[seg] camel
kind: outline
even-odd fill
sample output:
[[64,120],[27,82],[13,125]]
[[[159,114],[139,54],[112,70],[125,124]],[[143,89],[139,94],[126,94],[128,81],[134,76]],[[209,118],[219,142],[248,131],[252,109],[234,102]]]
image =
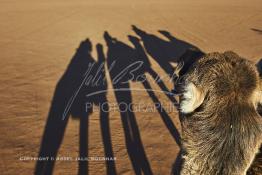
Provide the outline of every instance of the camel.
[[257,169],[251,166],[256,156],[261,160],[261,156],[258,156],[262,141],[262,118],[257,111],[257,107],[262,101],[262,85],[258,70],[253,63],[229,51],[224,53],[214,53],[206,54],[196,61],[181,78],[177,86],[180,92],[179,94],[180,102],[179,108],[182,128],[182,157],[183,161],[181,171],[181,175],[236,175],[257,174],[261,173],[261,163]]

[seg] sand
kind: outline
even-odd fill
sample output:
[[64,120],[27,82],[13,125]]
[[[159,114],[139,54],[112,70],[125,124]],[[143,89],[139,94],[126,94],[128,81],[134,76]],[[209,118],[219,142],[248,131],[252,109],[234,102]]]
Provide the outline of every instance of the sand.
[[[260,0],[222,0],[218,1],[208,0],[195,1],[191,0],[182,1],[164,0],[160,1],[152,0],[122,1],[118,0],[108,1],[98,0],[94,1],[74,0],[76,1],[49,0],[40,2],[31,0],[20,1],[16,0],[2,1],[0,9],[0,47],[1,59],[0,80],[1,84],[0,91],[1,102],[0,129],[0,171],[2,175],[25,174],[33,174],[36,162],[32,160],[19,160],[25,157],[33,157],[38,156],[46,122],[57,83],[65,71],[81,41],[89,37],[93,47],[92,56],[97,60],[97,55],[95,47],[97,43],[101,43],[106,54],[107,48],[103,35],[106,30],[114,37],[128,45],[132,46],[126,35],[137,36],[130,26],[135,25],[141,29],[168,42],[167,38],[157,31],[160,30],[168,31],[171,35],[195,46],[206,52],[232,50],[255,63],[262,57],[262,4]],[[134,160],[147,160],[148,165],[141,165],[135,161],[133,167],[128,152],[133,149],[135,144],[128,145],[124,131],[130,125],[123,126],[119,111],[110,111],[108,118],[113,153],[116,158],[115,167],[117,174],[135,174],[136,167],[145,172],[152,170],[153,174],[165,175],[169,174],[179,151],[174,132],[181,129],[176,109],[169,112],[166,108],[166,113],[162,111],[142,112],[134,112],[133,116],[136,120],[135,128],[140,134],[132,135],[134,142],[138,141],[139,149]],[[94,112],[88,116],[88,151],[90,157],[104,157],[104,147],[98,107],[95,107]],[[64,138],[58,152],[59,157],[65,156],[74,158],[79,155],[79,134],[80,120],[70,117],[64,133]],[[145,86],[138,82],[130,82],[133,103],[152,104],[159,101],[163,104],[172,104],[165,94],[156,92],[150,94],[145,91],[132,91],[132,89],[145,89]],[[78,161],[67,161],[56,161],[53,174],[78,174]],[[88,170],[90,175],[98,175],[107,174],[105,161],[89,161]],[[148,53],[153,70],[163,77],[166,73]],[[113,91],[107,91],[107,101],[116,104],[116,98]],[[150,79],[149,84],[155,90],[161,90],[154,81]],[[172,89],[172,82],[164,81],[165,85],[168,89]],[[108,79],[108,89],[113,87]],[[110,80],[108,72],[106,77]]]

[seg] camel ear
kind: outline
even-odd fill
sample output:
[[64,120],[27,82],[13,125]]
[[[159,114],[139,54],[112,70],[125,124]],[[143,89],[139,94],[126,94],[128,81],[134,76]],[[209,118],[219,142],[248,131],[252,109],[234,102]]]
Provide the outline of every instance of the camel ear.
[[183,92],[180,104],[180,111],[185,114],[193,112],[196,109],[203,103],[205,97],[203,92],[200,88],[196,87],[194,83],[189,83],[185,86],[184,90],[184,94]]

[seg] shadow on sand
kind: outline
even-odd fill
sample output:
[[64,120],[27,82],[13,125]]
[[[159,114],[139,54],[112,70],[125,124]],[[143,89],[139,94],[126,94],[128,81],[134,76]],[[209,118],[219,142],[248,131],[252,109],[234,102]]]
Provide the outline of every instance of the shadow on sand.
[[[101,43],[96,46],[98,54],[98,61],[96,62],[91,55],[92,47],[91,42],[87,39],[81,43],[64,74],[57,84],[50,109],[45,128],[39,153],[39,157],[49,157],[49,161],[38,161],[35,170],[35,174],[39,175],[40,174],[47,175],[52,174],[55,162],[55,160],[50,160],[51,158],[55,159],[62,142],[70,114],[73,118],[78,118],[80,121],[79,136],[80,134],[79,143],[79,157],[88,157],[88,116],[92,113],[93,105],[98,105],[99,103],[103,103],[107,104],[106,93],[107,85],[104,73],[104,55]],[[100,122],[105,153],[105,157],[114,157],[112,149],[108,115],[109,117],[108,110],[100,110]],[[88,174],[88,161],[79,161],[79,167],[78,174]],[[116,174],[116,169],[113,161],[106,161],[107,171],[108,174]],[[98,91],[104,92],[87,98],[86,95]],[[101,77],[99,80],[94,76]],[[108,108],[108,106],[104,106],[104,108]],[[99,75],[96,75],[98,71]]]
[[171,63],[174,62],[176,63],[181,61],[181,57],[186,51],[190,49],[194,49],[199,50],[197,47],[191,44],[181,40],[173,36],[167,31],[161,30],[159,31],[163,36],[167,38],[167,40],[164,40],[157,36],[146,32],[134,25],[132,27],[134,32],[140,37],[143,42],[144,47],[149,55],[156,61],[169,76],[172,76],[175,70]]
[[258,34],[262,35],[262,30],[253,28],[251,28],[251,30],[258,33]]
[[[108,68],[111,69],[110,74],[112,84],[115,90],[115,94],[120,111],[120,115],[124,131],[126,147],[129,156],[134,170],[136,175],[145,174],[153,174],[148,160],[144,149],[135,115],[132,111],[132,102],[131,91],[129,82],[130,80],[130,73],[133,69],[133,74],[137,75],[143,71],[136,63],[136,58],[138,58],[134,49],[110,36],[106,31],[104,37],[108,46],[107,61]],[[124,108],[129,105],[130,109],[128,111]],[[134,80],[137,78],[134,76]],[[144,68],[146,68],[146,64]],[[120,71],[123,70],[123,72]]]
[[[103,33],[108,49],[106,59],[103,50],[103,46],[97,43],[96,48],[98,57],[97,61],[91,56],[92,48],[92,44],[88,39],[80,43],[80,45],[68,66],[65,72],[57,84],[48,116],[39,153],[39,157],[47,157],[54,158],[54,160],[40,161],[36,162],[35,175],[48,175],[53,173],[55,163],[55,159],[62,142],[67,124],[70,116],[80,121],[79,136],[79,157],[88,157],[88,138],[89,116],[93,111],[93,105],[99,106],[100,124],[104,148],[105,157],[114,157],[111,139],[109,120],[109,108],[107,98],[107,82],[105,74],[105,66],[107,66],[117,102],[119,107],[120,115],[124,131],[126,148],[134,170],[135,174],[139,175],[141,174],[150,175],[154,174],[151,167],[144,148],[135,114],[132,109],[132,89],[130,89],[130,82],[135,81],[141,83],[154,104],[160,104],[156,107],[165,126],[173,137],[175,142],[180,146],[180,135],[169,115],[161,105],[160,101],[154,92],[146,76],[146,72],[154,79],[160,88],[166,95],[174,105],[178,104],[158,74],[151,66],[147,53],[153,58],[168,75],[172,80],[177,77],[173,77],[175,69],[170,62],[180,62],[186,60],[185,66],[182,72],[186,72],[194,60],[198,59],[203,53],[197,47],[176,38],[166,31],[160,31],[168,40],[164,40],[154,35],[150,34],[135,26],[132,26],[134,31],[139,37],[128,35],[129,40],[133,46],[131,46],[114,38],[107,32]],[[88,174],[88,161],[78,161],[78,174]],[[106,161],[107,175],[112,175],[117,174],[115,163],[114,161]],[[181,156],[177,156],[173,169],[173,174],[179,174],[181,162]],[[131,108],[128,110],[123,109],[127,106]],[[103,109],[100,107],[103,103]]]

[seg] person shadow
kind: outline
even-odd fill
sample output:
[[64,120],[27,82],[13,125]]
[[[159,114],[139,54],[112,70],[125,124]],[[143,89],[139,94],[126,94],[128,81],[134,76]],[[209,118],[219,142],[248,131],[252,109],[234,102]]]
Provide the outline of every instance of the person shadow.
[[[173,36],[167,31],[163,30],[159,30],[159,34],[160,32],[164,37],[168,39],[168,40],[161,39],[161,38],[155,35],[146,32],[134,25],[132,25],[132,28],[135,33],[140,37],[143,43],[143,45],[146,51],[159,65],[170,77],[170,78],[174,78],[176,81],[176,77],[173,77],[174,72],[176,72],[175,68],[173,67],[171,63],[178,63],[184,61],[185,57],[185,53],[186,53],[190,50],[192,50],[202,52],[199,48],[185,41],[179,39]],[[192,60],[186,60],[188,64],[193,64],[190,62],[194,60],[191,56],[190,59]],[[188,59],[188,54],[187,57]]]
[[[56,158],[60,147],[62,143],[66,127],[70,116],[80,121],[79,134],[79,157],[83,158],[88,157],[88,137],[89,117],[93,111],[95,106],[99,106],[100,124],[105,157],[114,157],[112,146],[109,122],[109,108],[107,98],[107,92],[108,86],[105,74],[106,63],[120,112],[121,121],[123,126],[127,151],[131,161],[135,174],[144,174],[149,175],[153,174],[151,167],[144,149],[135,115],[133,111],[132,99],[130,85],[131,81],[141,82],[149,96],[155,104],[163,122],[178,145],[180,146],[180,135],[168,114],[162,106],[146,77],[146,73],[153,77],[156,82],[161,89],[174,104],[178,104],[156,71],[152,68],[146,52],[152,56],[171,78],[175,70],[172,66],[170,62],[177,61],[189,60],[190,63],[182,68],[185,73],[192,62],[191,58],[198,59],[201,54],[197,48],[190,44],[180,40],[177,40],[166,31],[161,31],[162,34],[169,38],[169,42],[159,38],[133,26],[134,30],[140,38],[130,35],[128,37],[134,48],[114,38],[107,32],[103,33],[108,49],[106,60],[101,43],[96,45],[96,49],[98,57],[97,61],[91,56],[92,48],[92,44],[88,38],[81,43],[63,75],[58,82],[56,86],[46,123],[39,152],[39,157],[49,157],[49,161],[37,161],[34,174],[48,175],[53,173]],[[78,160],[78,174],[88,174],[88,161]],[[105,161],[106,167],[107,175],[111,175],[117,174],[115,163],[114,161]],[[174,166],[175,172],[178,172],[181,162],[178,156]],[[186,51],[185,52],[178,49],[176,53],[173,49],[178,48],[186,50],[189,48],[190,52]],[[183,155],[180,151],[179,155]]]
[[113,85],[115,96],[118,104],[125,137],[125,142],[128,154],[135,173],[137,175],[145,174],[146,175],[152,175],[153,173],[146,155],[141,138],[138,126],[135,115],[133,111],[132,96],[131,97],[130,80],[136,81],[140,78],[136,76],[139,75],[143,71],[142,67],[146,68],[147,65],[143,65],[137,58],[137,54],[133,48],[111,36],[108,32],[104,32],[104,38],[108,47],[107,58],[107,64],[110,75],[112,85]]
[[[167,112],[161,104],[161,103],[155,94],[150,84],[146,78],[145,77],[144,81],[141,81],[149,96],[152,100],[162,119],[165,125],[174,139],[178,146],[181,147],[181,138],[179,132],[176,128],[176,127],[173,123]],[[134,46],[138,55],[140,59],[144,60],[148,60],[148,58],[143,47],[140,42],[139,38],[135,37],[136,36],[128,35],[129,39]],[[182,151],[180,150],[174,164],[173,165],[172,170],[172,174],[179,175],[181,170],[182,160]],[[150,67],[148,67],[145,71],[149,73],[156,81],[159,86],[163,92],[169,91],[168,90],[164,83],[161,79],[156,79],[154,78],[158,77],[157,73]],[[178,102],[173,97],[168,94],[168,97],[172,97],[173,98],[169,98],[173,103],[178,110]]]
[[[178,101],[177,103],[177,101],[174,97],[172,93],[170,91],[166,86],[162,79],[154,69],[152,69],[149,59],[141,43],[141,40],[135,36],[131,35],[128,35],[129,40],[133,45],[137,54],[138,59],[142,62],[143,62],[143,65],[147,65],[141,68],[142,70],[143,68],[143,75],[145,76],[146,71],[153,79],[158,85],[161,89],[162,91],[177,108]],[[174,77],[168,80],[174,81],[173,80],[173,78],[176,78]],[[147,81],[147,79],[144,80]]]
[[[66,70],[58,82],[56,86],[43,135],[39,153],[39,157],[49,157],[48,161],[37,161],[36,164],[34,174],[37,175],[49,175],[53,173],[58,151],[62,143],[66,127],[70,116],[80,121],[79,136],[79,157],[84,158],[88,157],[88,117],[93,111],[93,106],[100,103],[107,104],[106,93],[107,85],[104,68],[104,56],[103,49],[101,44],[97,44],[96,47],[98,54],[98,61],[95,61],[91,54],[92,48],[92,44],[88,38],[87,40],[82,41],[75,54],[72,58]],[[104,105],[104,110],[100,109],[100,124],[101,128],[105,154],[106,157],[114,157],[112,149],[108,115],[108,106]],[[78,174],[88,174],[88,161],[82,160],[78,160]],[[113,161],[106,161],[107,170],[107,174],[116,174],[116,169]]]
[[161,78],[159,79],[155,79],[155,78],[160,76],[151,68],[150,62],[148,65],[149,59],[144,50],[143,47],[140,42],[139,38],[135,37],[136,36],[129,35],[128,37],[130,41],[134,46],[135,52],[137,53],[137,57],[144,63],[146,63],[146,69],[143,70],[143,74],[145,78],[141,81],[140,81],[143,85],[149,96],[152,100],[162,119],[165,125],[174,139],[179,146],[180,144],[180,137],[179,133],[168,114],[161,104],[154,92],[149,82],[146,77],[145,72],[149,73],[149,75],[153,77],[156,83],[158,84],[164,94],[166,94],[172,103],[177,107],[177,102],[175,98],[170,93],[168,89],[165,85]]
[[[126,146],[135,174],[153,174],[151,169],[144,150],[139,132],[138,126],[136,120],[134,112],[133,114],[131,91],[130,86],[130,82],[133,81],[142,83],[149,96],[152,100],[162,119],[165,125],[174,139],[179,146],[180,144],[180,137],[179,133],[168,114],[162,106],[160,101],[159,101],[145,75],[147,73],[154,78],[159,77],[157,73],[152,69],[149,59],[146,54],[141,43],[140,39],[132,35],[128,35],[128,40],[132,43],[134,47],[132,47],[114,38],[107,32],[105,32],[104,37],[108,47],[107,60],[108,69],[110,73],[111,81],[114,88],[115,94],[119,107],[120,113],[125,135]],[[176,103],[176,101],[173,97],[169,95],[169,91],[165,85],[164,82],[158,79],[156,82],[164,92],[167,92],[168,97],[172,97],[171,101]],[[128,109],[125,108],[127,105]]]
[[[202,57],[206,54],[203,51],[194,45],[182,40],[178,39],[170,34],[168,31],[163,30],[159,30],[159,33],[163,35],[168,40],[164,40],[155,35],[149,33],[140,29],[136,26],[132,24],[132,28],[138,37],[139,36],[143,44],[142,47],[140,42],[133,42],[138,52],[147,52],[159,65],[169,76],[171,80],[174,84],[174,87],[172,91],[173,95],[177,95],[181,92],[180,86],[180,82],[187,71],[189,71],[192,65]],[[180,148],[180,150],[173,164],[171,174],[178,175],[180,174],[181,168],[183,161],[182,157],[183,153],[181,149],[181,140],[179,133],[176,129],[171,120],[168,116],[167,112],[161,108],[161,111],[159,111],[164,122],[177,144]],[[160,103],[153,91],[147,91],[149,95],[155,104]],[[144,81],[143,84],[146,89],[152,89],[148,81]],[[179,109],[179,103],[175,100],[170,99],[175,105]],[[154,77],[154,72],[148,71],[151,76]],[[173,67],[171,63],[176,63],[178,67]],[[162,91],[166,91],[167,89],[161,87]],[[146,51],[142,50],[144,45],[145,50]],[[146,53],[142,54],[146,56]],[[181,120],[181,118],[178,119]]]

